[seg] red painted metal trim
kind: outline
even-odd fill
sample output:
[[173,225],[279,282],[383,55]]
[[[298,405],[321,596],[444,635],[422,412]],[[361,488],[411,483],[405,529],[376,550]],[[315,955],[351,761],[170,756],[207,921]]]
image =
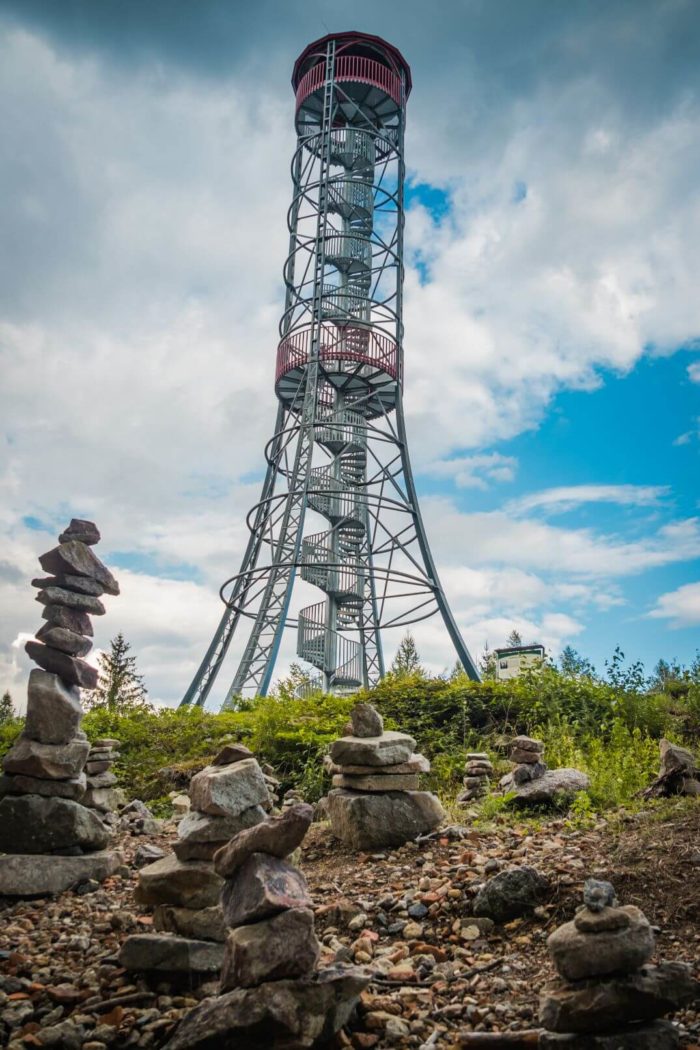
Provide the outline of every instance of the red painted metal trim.
[[[331,325],[322,325],[321,330],[320,361],[352,361],[380,369],[393,378],[398,379],[400,370],[399,347],[393,338],[380,331],[348,326],[341,328]],[[311,327],[300,330],[284,338],[279,344],[277,354],[276,383],[286,374],[295,369],[303,367],[308,363],[311,337]],[[361,352],[347,347],[348,339],[368,337],[367,352]]]
[[[381,62],[361,56],[339,55],[335,62],[335,81],[339,83],[352,81],[371,85],[383,91],[399,105],[401,105],[401,78]],[[320,62],[309,70],[300,80],[296,95],[297,110],[306,98],[323,86],[325,78],[325,62]]]
[[410,67],[401,53],[397,48],[380,37],[356,31],[332,33],[309,44],[295,62],[292,78],[293,90],[297,92],[304,74],[302,69],[310,58],[317,56],[321,59],[325,58],[326,46],[329,40],[336,40],[338,57],[344,49],[355,44],[363,44],[372,46],[385,55],[389,63],[400,76],[401,71],[405,74],[406,94],[407,99],[411,91],[412,83]]

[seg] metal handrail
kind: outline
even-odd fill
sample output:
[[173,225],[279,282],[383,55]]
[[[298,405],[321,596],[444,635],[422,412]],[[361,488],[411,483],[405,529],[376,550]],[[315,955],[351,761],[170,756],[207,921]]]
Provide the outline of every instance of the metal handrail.
[[[399,346],[392,337],[381,331],[348,325],[341,328],[330,324],[321,324],[319,333],[320,337],[319,357],[321,361],[337,360],[352,360],[380,369],[396,380],[399,375]],[[278,347],[277,358],[276,381],[291,370],[308,365],[311,346],[312,328],[309,324],[282,339]],[[359,353],[352,345],[352,335],[362,333],[367,340],[366,349]]]
[[[353,55],[340,55],[335,58],[334,78],[336,82],[351,81],[368,84],[383,91],[400,106],[402,97],[402,82],[400,76],[380,62],[366,57]],[[315,65],[299,81],[296,94],[296,103],[297,111],[308,96],[322,87],[326,79],[326,66],[324,60]]]

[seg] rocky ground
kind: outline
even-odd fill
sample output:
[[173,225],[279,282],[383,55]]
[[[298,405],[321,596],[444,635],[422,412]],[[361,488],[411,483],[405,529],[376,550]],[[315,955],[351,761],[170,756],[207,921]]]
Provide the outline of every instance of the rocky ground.
[[[330,838],[326,825],[314,825],[305,842],[303,865],[316,906],[316,924],[327,962],[336,957],[373,967],[376,977],[363,995],[357,1017],[335,1045],[349,1047],[457,1047],[463,1034],[477,1032],[523,1032],[537,1027],[537,991],[554,974],[544,946],[549,932],[574,914],[586,876],[612,880],[622,903],[638,905],[659,929],[656,957],[690,962],[700,971],[700,806],[692,800],[578,831],[560,820],[476,830],[463,826],[460,838],[445,832],[423,843],[372,855],[344,851]],[[202,997],[216,991],[212,982],[198,987],[163,980],[150,983],[119,968],[115,955],[128,932],[149,930],[152,919],[134,904],[137,849],[146,841],[170,850],[175,827],[166,827],[161,835],[120,838],[126,864],[108,883],[46,901],[0,902],[0,1044],[16,1049],[45,1046],[81,1050],[163,1046],[181,1016]],[[472,901],[481,883],[506,866],[531,864],[549,879],[550,893],[532,916],[495,927],[472,916]],[[688,1009],[677,1016],[684,1047],[700,1049],[700,1012]]]

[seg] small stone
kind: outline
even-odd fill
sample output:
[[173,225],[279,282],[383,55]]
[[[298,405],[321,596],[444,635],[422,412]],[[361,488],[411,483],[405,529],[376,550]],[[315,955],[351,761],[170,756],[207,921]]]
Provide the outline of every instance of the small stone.
[[474,916],[485,916],[498,923],[503,923],[531,912],[542,900],[549,888],[546,878],[535,869],[529,866],[522,866],[508,869],[497,874],[485,883],[477,895],[473,903]]
[[393,775],[384,773],[385,767],[377,770],[374,775],[353,776],[347,775],[334,775],[332,779],[332,788],[343,788],[355,791],[372,792],[401,791],[417,791],[419,787],[419,777],[415,774]]
[[99,738],[92,743],[92,747],[96,749],[100,749],[104,748],[109,749],[117,749],[120,745],[120,741],[114,738]]
[[258,921],[283,910],[310,906],[306,879],[295,867],[280,859],[259,853],[251,855],[232,879],[226,882],[221,898],[226,923],[232,927]]
[[96,810],[104,813],[115,812],[118,808],[120,804],[124,804],[126,797],[124,793],[120,788],[108,787],[96,788],[89,785],[82,800],[82,804]]
[[70,609],[66,606],[58,604],[47,604],[42,611],[42,617],[49,622],[86,636],[92,637],[94,632],[90,618],[87,613]]
[[223,962],[224,949],[222,944],[216,942],[190,939],[165,933],[136,934],[127,938],[122,945],[118,955],[120,965],[131,971],[160,971],[168,973],[218,973]]
[[141,868],[163,858],[167,855],[163,849],[155,844],[147,843],[141,843],[138,847],[134,856],[134,863],[136,867]]
[[56,674],[68,685],[76,685],[89,689],[94,689],[97,685],[98,671],[80,659],[54,649],[35,641],[25,642],[25,650],[31,658],[45,670]]
[[[39,591],[34,600],[46,606],[56,605],[66,607],[69,611],[80,612],[95,615],[104,615],[106,610],[102,602],[97,598],[89,595],[77,593],[60,587],[50,586]],[[92,632],[80,632],[88,634]]]
[[28,738],[44,744],[67,744],[72,741],[79,726],[83,714],[78,689],[68,688],[57,675],[35,668],[30,671],[28,687],[27,712],[23,735]]
[[207,767],[192,778],[190,785],[190,799],[194,808],[208,814],[227,816],[236,816],[254,805],[268,802],[268,792],[264,777],[255,758],[242,760],[232,765]]
[[97,789],[100,788],[109,788],[115,786],[118,782],[115,773],[108,771],[98,773],[90,774],[87,782],[89,787]]
[[85,793],[87,785],[85,774],[81,772],[78,776],[62,780],[46,779],[18,774],[10,776],[6,775],[0,778],[0,794],[34,794],[46,797],[55,797],[81,801]]
[[553,932],[548,939],[547,946],[557,970],[566,980],[576,981],[618,973],[626,973],[638,969],[648,960],[654,949],[654,934],[646,918],[638,908],[628,905],[621,908],[629,915],[630,921],[628,927],[591,934],[580,931],[574,921],[566,923]]
[[60,543],[65,543],[72,540],[76,540],[90,546],[97,544],[100,540],[101,536],[98,527],[92,522],[85,519],[72,518],[69,525],[58,537]]
[[221,977],[221,991],[225,992],[240,987],[253,987],[264,982],[303,977],[313,970],[320,956],[320,947],[314,931],[314,913],[304,907],[280,912],[271,918],[229,931],[225,946],[225,954]]
[[382,716],[370,703],[356,703],[351,712],[350,717],[352,728],[352,735],[358,738],[366,738],[381,737],[384,728]]
[[89,749],[88,742],[76,739],[64,744],[55,744],[43,743],[21,735],[4,757],[3,762],[4,771],[9,774],[22,774],[43,779],[67,780],[78,776],[83,770]]
[[227,932],[221,907],[217,905],[199,909],[182,908],[166,905],[158,905],[154,912],[154,927],[156,931],[176,933],[181,936],[199,940],[209,940],[221,943],[225,941]]
[[61,627],[47,623],[35,635],[36,640],[70,655],[81,657],[86,655],[92,648],[92,642],[82,635]]
[[55,548],[39,557],[39,562],[44,570],[55,575],[67,574],[87,577],[95,580],[101,584],[109,594],[119,595],[119,585],[111,573],[90,548],[90,546],[79,541],[71,539],[60,544]]
[[471,752],[466,754],[466,758],[467,762],[474,761],[478,761],[491,762],[487,753],[481,753]]
[[229,765],[246,759],[255,757],[253,754],[245,745],[239,743],[225,745],[210,765],[215,766]]
[[406,762],[397,763],[380,767],[354,764],[339,765],[332,761],[329,755],[324,756],[323,764],[328,773],[332,775],[374,775],[380,772],[390,775],[429,773],[431,768],[430,763],[422,754],[413,753]]
[[544,742],[524,735],[518,735],[511,741],[512,747],[527,751],[542,752],[544,751]]
[[333,742],[330,746],[329,753],[333,762],[340,765],[352,765],[384,766],[407,762],[412,754],[416,741],[408,735],[396,732],[386,731],[380,737],[366,738],[347,736]]
[[538,1046],[539,1050],[675,1050],[680,1044],[679,1034],[674,1025],[666,1021],[656,1021],[646,1025],[636,1025],[603,1034],[574,1034],[552,1033],[544,1031],[540,1034]]
[[489,762],[481,761],[471,761],[466,763],[465,768],[465,773],[469,776],[489,776],[493,773],[494,769],[493,765]]
[[230,878],[247,860],[253,853],[262,853],[279,858],[287,857],[300,846],[313,820],[313,807],[305,803],[299,803],[290,807],[280,816],[270,818],[248,829],[239,831],[227,845],[221,848],[214,857],[214,867],[216,872],[224,878]]
[[235,817],[225,816],[213,816],[194,811],[184,816],[177,826],[178,841],[173,846],[179,860],[203,859],[211,860],[216,852],[243,829],[252,827],[266,819],[266,813],[260,805],[255,805],[244,810]]
[[510,761],[514,763],[523,764],[534,764],[541,762],[542,752],[531,750],[527,750],[515,747],[510,751]]
[[583,897],[584,903],[589,910],[593,912],[600,912],[605,909],[613,907],[617,904],[614,888],[610,882],[606,881],[590,878],[584,883]]
[[32,855],[31,863],[27,863],[27,856],[23,854],[0,856],[0,895],[21,897],[50,896],[62,893],[88,879],[92,879],[100,882],[114,873],[123,862],[123,855],[114,851],[99,851],[80,856]]
[[100,598],[105,592],[105,588],[95,580],[73,575],[63,575],[41,578],[36,578],[31,581],[32,585],[40,590],[49,587],[58,587],[81,594],[85,594]]
[[541,762],[533,763],[522,763],[514,767],[511,774],[513,783],[520,785],[541,778],[547,771],[547,767],[545,763]]
[[85,766],[85,770],[91,779],[98,776],[109,772],[113,763],[112,759],[104,760],[94,760],[88,759]]
[[622,908],[614,907],[607,907],[597,912],[591,911],[587,906],[578,911],[573,921],[577,929],[583,933],[593,933],[608,932],[614,930],[625,929],[631,924],[630,914]]
[[106,846],[110,836],[108,830],[94,812],[69,799],[29,795],[11,796],[0,798],[0,852],[18,854],[41,854],[73,847],[98,850]]
[[215,873],[211,864],[203,861],[191,861],[183,862],[170,855],[147,866],[140,871],[138,885],[134,894],[138,902],[146,905],[169,904],[179,907],[190,908],[204,908],[217,905],[224,881]]

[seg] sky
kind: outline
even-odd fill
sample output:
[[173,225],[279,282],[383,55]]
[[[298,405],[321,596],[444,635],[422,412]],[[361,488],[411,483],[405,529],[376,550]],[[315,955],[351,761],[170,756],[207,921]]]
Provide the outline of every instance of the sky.
[[[445,589],[471,652],[503,644],[511,629],[557,653],[571,644],[601,669],[616,645],[651,669],[660,657],[690,662],[700,641],[700,10],[693,0],[443,0],[431,6],[411,0],[356,5],[352,25],[337,1],[231,0],[0,0],[0,487],[0,682],[21,709],[30,663],[23,646],[42,622],[30,585],[37,563],[72,515],[94,519],[104,535],[98,551],[123,587],[95,624],[95,656],[120,629],[130,643],[153,701],[177,704],[220,619],[219,584],[236,572],[246,540],[245,515],[257,498],[275,415],[273,376],[294,140],[291,68],[305,44],[329,32],[356,29],[383,36],[401,49],[413,71],[406,140],[405,402],[408,434],[423,514]],[[414,631],[422,659],[436,673],[455,659],[439,619]],[[216,707],[236,668],[229,662],[210,701]],[[290,638],[279,667],[294,657]]]

